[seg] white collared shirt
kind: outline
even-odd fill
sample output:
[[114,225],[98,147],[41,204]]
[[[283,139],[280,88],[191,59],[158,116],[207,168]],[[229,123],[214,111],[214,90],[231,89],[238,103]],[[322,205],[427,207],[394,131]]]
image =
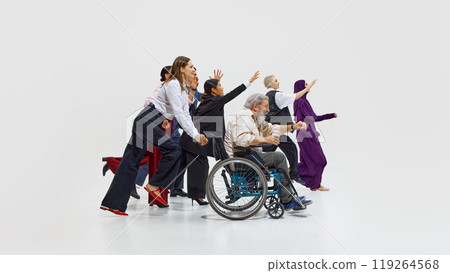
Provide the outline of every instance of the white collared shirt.
[[281,91],[277,90],[274,91],[280,91],[275,93],[275,102],[279,109],[282,109],[291,105],[294,103],[296,96],[296,94],[286,94]]
[[195,128],[189,113],[188,94],[186,90],[182,90],[180,84],[177,79],[173,79],[167,83],[162,86],[156,97],[152,102],[157,110],[163,114],[166,118],[171,120],[175,117],[185,132],[190,136],[194,138],[199,134],[197,129]]

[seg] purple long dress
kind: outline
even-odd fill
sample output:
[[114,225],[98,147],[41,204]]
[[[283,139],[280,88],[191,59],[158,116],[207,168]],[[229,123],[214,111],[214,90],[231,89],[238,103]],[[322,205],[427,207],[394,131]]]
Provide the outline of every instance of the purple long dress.
[[[316,189],[320,187],[323,172],[326,165],[327,161],[318,139],[319,134],[316,130],[314,123],[324,120],[334,118],[334,113],[331,113],[319,116],[316,115],[312,107],[306,97],[308,93],[306,94],[294,102],[294,114],[297,122],[300,121],[306,122],[308,126],[307,130],[297,130],[297,139],[300,150],[300,163],[298,163],[298,173],[300,177],[305,183],[306,186],[311,189]],[[298,80],[294,86],[294,93],[299,92],[305,88],[305,80]]]

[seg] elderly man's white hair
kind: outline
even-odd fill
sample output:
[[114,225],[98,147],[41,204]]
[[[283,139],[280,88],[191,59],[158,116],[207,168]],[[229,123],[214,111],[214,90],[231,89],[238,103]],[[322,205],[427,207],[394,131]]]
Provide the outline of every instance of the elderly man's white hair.
[[268,97],[263,94],[259,93],[255,93],[255,94],[250,95],[247,99],[244,105],[244,107],[250,109],[252,108],[254,104],[261,105],[261,104],[263,101],[264,100],[269,100]]
[[275,75],[270,75],[264,78],[264,86],[267,88],[269,88],[269,85],[275,77]]

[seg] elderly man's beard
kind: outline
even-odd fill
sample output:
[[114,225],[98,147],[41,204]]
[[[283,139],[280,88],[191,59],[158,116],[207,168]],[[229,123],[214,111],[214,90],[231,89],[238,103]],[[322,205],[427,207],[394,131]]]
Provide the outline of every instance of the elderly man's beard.
[[262,125],[265,121],[265,114],[261,108],[260,107],[257,113],[257,118],[256,120],[258,125]]

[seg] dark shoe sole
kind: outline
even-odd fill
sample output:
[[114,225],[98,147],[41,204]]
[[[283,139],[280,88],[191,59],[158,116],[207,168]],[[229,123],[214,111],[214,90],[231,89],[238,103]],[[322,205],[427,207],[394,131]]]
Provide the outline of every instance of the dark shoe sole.
[[172,190],[174,191],[170,193],[170,197],[178,197],[176,196],[184,197],[188,197],[188,194],[179,190]]
[[130,196],[136,199],[140,199],[140,195],[136,194],[138,193],[134,194],[132,193]]
[[[170,206],[168,205],[158,204],[156,205],[160,208],[167,208]],[[153,206],[155,204],[149,204],[149,206]]]
[[110,208],[104,206],[100,206],[100,209],[111,212],[117,215],[126,216],[128,216],[128,214],[119,210],[110,209]]

